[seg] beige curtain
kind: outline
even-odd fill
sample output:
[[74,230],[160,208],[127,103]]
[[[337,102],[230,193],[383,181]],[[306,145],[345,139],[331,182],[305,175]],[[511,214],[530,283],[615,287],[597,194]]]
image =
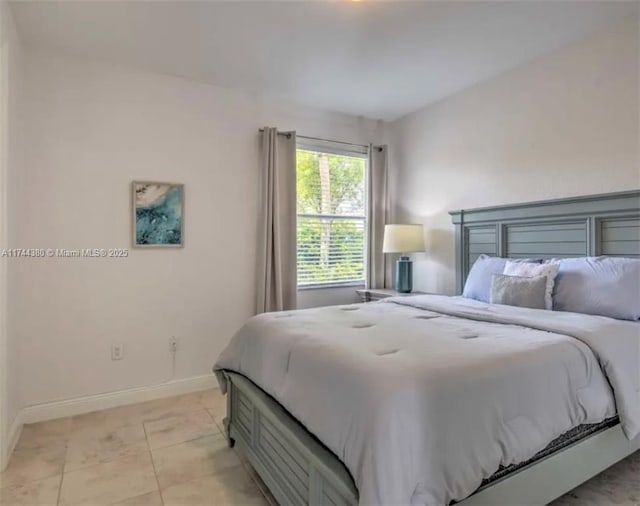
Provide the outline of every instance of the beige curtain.
[[297,282],[296,253],[296,143],[295,132],[279,133],[276,128],[265,127],[261,133],[260,174],[260,188],[258,246],[256,313],[296,309]]
[[369,172],[368,195],[369,208],[368,213],[368,239],[367,288],[385,288],[389,282],[385,282],[386,274],[385,256],[382,251],[384,228],[387,218],[388,206],[387,185],[388,147],[369,145]]

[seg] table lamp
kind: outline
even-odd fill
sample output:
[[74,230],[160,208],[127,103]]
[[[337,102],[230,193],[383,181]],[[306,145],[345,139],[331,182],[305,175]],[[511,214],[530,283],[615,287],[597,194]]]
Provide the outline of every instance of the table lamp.
[[423,226],[418,224],[389,224],[385,226],[383,245],[383,253],[399,253],[401,254],[396,263],[395,286],[396,291],[402,293],[410,293],[412,290],[412,262],[407,253],[424,251],[424,245]]

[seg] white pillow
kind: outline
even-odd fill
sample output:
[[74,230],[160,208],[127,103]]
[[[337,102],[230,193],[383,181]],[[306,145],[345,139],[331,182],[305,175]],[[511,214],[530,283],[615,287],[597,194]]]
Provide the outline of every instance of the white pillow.
[[510,261],[507,261],[504,269],[503,274],[513,276],[529,277],[546,276],[547,278],[545,297],[545,309],[552,310],[553,307],[552,294],[556,277],[558,273],[559,267],[559,263],[535,264]]

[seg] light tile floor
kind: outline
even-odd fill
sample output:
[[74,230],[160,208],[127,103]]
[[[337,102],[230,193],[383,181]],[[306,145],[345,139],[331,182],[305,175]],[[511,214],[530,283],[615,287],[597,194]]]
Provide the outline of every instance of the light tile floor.
[[[267,506],[276,504],[274,499],[249,465],[233,450],[228,448],[221,430],[225,409],[225,400],[217,389],[25,426],[8,468],[0,476],[0,506],[72,506],[195,506],[214,505]],[[556,501],[553,506],[607,506],[611,504],[640,506],[640,451]]]
[[91,506],[154,506],[245,505],[268,506],[276,503],[253,470],[234,450],[228,448],[221,429],[226,407],[225,398],[216,389],[207,391],[96,412],[84,415],[25,426],[7,470],[0,474],[0,506],[78,505]]

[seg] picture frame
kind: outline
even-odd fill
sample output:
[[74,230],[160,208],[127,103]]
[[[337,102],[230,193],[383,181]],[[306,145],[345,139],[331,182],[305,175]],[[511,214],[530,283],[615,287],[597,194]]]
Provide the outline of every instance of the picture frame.
[[184,184],[176,183],[152,181],[131,181],[132,228],[132,247],[137,248],[184,248],[184,215],[185,201]]

